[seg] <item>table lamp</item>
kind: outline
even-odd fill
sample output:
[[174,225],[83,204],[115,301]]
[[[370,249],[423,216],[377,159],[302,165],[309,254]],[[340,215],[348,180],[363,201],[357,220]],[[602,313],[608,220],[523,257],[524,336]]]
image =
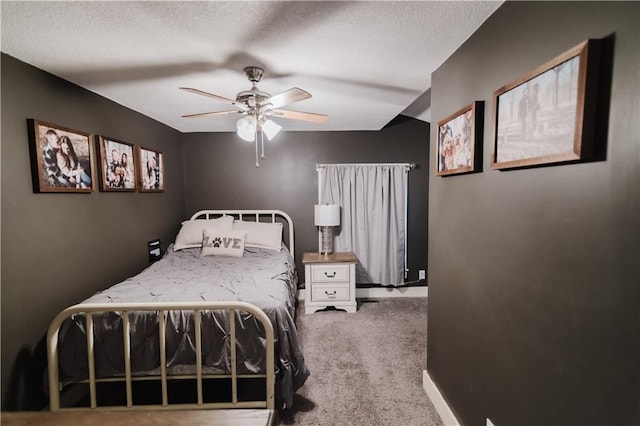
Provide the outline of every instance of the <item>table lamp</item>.
[[340,226],[340,206],[335,204],[314,205],[314,221],[315,225],[321,227],[321,233],[322,237],[321,242],[321,254],[327,255],[333,253],[333,226]]

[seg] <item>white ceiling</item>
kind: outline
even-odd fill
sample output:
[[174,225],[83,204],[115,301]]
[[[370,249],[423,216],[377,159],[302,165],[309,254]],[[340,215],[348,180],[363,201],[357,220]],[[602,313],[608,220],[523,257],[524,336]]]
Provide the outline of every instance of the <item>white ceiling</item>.
[[241,70],[246,66],[257,65],[265,68],[265,76],[258,88],[274,95],[292,87],[299,87],[311,93],[313,98],[282,108],[330,115],[326,123],[318,124],[286,119],[274,119],[287,130],[378,130],[400,113],[430,122],[430,76],[500,5],[502,1],[419,1],[409,2],[277,1],[172,1],[120,2],[111,1],[23,2],[1,1],[1,51],[72,82],[183,132],[207,132],[234,131],[238,115],[186,119],[182,114],[234,109],[218,101],[179,90],[181,86],[193,87],[229,98],[252,87]]

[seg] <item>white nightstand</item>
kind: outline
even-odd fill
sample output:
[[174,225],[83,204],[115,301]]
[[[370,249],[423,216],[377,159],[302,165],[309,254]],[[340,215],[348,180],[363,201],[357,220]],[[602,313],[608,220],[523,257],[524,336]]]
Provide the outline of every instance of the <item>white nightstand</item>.
[[357,309],[355,285],[355,270],[358,260],[353,252],[344,252],[325,255],[318,253],[304,253],[302,261],[305,266],[305,314],[313,313],[320,309],[332,306],[338,309],[343,309],[350,313],[355,313]]

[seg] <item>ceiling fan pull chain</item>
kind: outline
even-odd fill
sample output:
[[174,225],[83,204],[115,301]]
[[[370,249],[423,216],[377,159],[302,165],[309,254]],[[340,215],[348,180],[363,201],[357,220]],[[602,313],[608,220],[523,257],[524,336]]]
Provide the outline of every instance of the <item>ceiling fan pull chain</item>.
[[254,138],[255,142],[255,153],[256,167],[260,167],[259,164],[259,158],[258,147],[257,130],[257,126],[256,126]]
[[260,131],[261,139],[261,158],[263,159],[265,158],[264,145],[264,131],[262,130]]

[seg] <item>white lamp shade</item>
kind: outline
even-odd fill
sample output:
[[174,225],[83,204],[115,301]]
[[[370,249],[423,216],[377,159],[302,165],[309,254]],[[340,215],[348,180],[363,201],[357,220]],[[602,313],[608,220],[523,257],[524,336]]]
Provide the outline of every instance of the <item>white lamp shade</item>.
[[340,205],[332,204],[324,204],[322,205],[314,205],[314,222],[316,226],[340,226]]
[[237,123],[237,133],[239,137],[246,141],[251,142],[255,141],[256,121],[253,116],[246,116],[246,117],[239,119]]
[[262,129],[264,133],[267,137],[270,142],[282,128],[282,127],[271,120],[266,120],[262,125]]

